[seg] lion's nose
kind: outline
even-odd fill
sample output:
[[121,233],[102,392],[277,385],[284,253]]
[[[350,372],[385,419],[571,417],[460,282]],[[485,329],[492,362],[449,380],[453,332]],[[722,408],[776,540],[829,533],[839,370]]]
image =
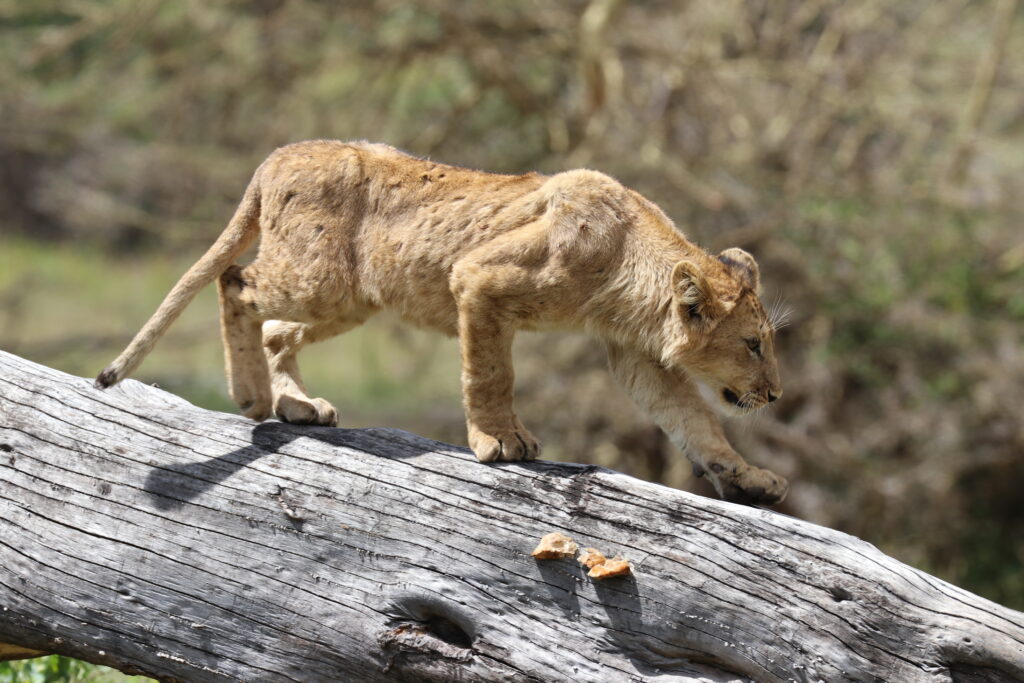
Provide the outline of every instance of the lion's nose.
[[780,397],[781,393],[781,391],[777,394],[771,391],[769,391],[767,395],[768,401],[770,403],[775,401]]

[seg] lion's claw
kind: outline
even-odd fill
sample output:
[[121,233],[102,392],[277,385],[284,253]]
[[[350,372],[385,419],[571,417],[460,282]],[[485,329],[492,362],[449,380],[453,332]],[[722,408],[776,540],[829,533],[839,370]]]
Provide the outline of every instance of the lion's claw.
[[520,424],[503,429],[491,429],[486,433],[480,429],[471,427],[469,431],[469,445],[480,462],[535,460],[539,456],[541,449],[541,444],[531,433]]
[[[731,502],[748,505],[774,505],[782,501],[787,495],[789,486],[786,479],[767,470],[747,465],[733,470],[723,470],[721,474],[713,475],[718,477],[720,493],[723,499]],[[714,472],[713,466],[709,469]]]

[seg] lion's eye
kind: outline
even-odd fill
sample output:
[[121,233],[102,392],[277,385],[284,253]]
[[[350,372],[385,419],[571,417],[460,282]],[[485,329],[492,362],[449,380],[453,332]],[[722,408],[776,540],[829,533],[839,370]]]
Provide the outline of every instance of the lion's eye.
[[762,355],[761,354],[761,340],[756,338],[746,340],[747,346],[751,352],[758,356]]

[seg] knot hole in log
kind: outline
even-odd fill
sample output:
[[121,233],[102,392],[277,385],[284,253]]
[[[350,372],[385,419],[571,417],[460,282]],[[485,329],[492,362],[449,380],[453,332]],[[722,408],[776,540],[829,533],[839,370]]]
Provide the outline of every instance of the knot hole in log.
[[447,660],[455,662],[465,662],[472,658],[475,632],[470,619],[453,606],[439,600],[409,596],[398,599],[393,606],[395,615],[378,637],[378,642],[387,659],[385,668],[388,672],[403,655],[407,664],[422,663],[422,660]]

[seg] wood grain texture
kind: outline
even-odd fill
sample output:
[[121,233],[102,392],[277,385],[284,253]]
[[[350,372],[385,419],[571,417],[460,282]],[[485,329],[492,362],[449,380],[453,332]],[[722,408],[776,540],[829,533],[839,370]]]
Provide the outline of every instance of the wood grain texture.
[[[130,381],[103,392],[89,382],[0,352],[0,643],[69,655],[166,680],[199,681],[633,681],[1007,681],[1024,679],[1024,616],[895,561],[856,538],[765,510],[740,507],[643,482],[598,467],[556,463],[478,464],[466,450],[390,429],[351,430],[262,423],[200,409],[158,389]],[[635,575],[595,583],[573,560],[537,561],[528,555],[540,537],[552,530],[634,563]]]

